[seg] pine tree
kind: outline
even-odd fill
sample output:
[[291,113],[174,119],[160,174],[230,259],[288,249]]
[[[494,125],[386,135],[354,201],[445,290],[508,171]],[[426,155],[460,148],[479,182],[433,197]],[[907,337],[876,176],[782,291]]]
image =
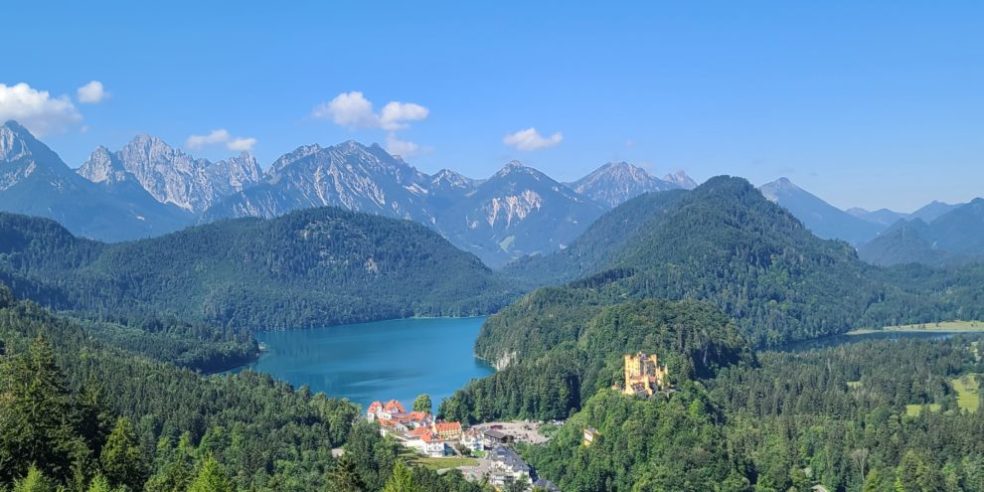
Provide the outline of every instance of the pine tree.
[[330,492],[360,492],[366,489],[365,485],[359,476],[351,458],[344,454],[338,458],[326,476],[326,490]]
[[52,480],[47,477],[35,466],[31,465],[28,469],[27,474],[22,478],[14,482],[13,492],[56,492],[56,486]]
[[104,476],[100,474],[95,477],[90,483],[88,489],[86,489],[86,492],[116,492],[121,489],[113,489],[108,479]]
[[417,488],[414,483],[411,470],[401,462],[397,462],[394,466],[390,477],[383,488],[383,492],[417,492]]
[[68,421],[72,408],[71,396],[64,381],[64,377],[56,363],[52,348],[44,336],[38,336],[30,346],[26,353],[14,357],[3,369],[0,379],[4,385],[0,390],[0,401],[6,400],[6,404],[0,406],[0,422],[3,430],[0,434],[0,483],[9,481],[14,477],[24,474],[31,464],[37,464],[43,473],[58,481],[66,481],[71,475],[74,430]]
[[221,466],[213,457],[209,456],[202,462],[197,475],[189,487],[187,492],[232,492],[234,488],[230,480]]
[[124,485],[133,490],[141,490],[146,479],[146,468],[143,455],[132,423],[127,418],[120,418],[108,438],[102,450],[100,459],[103,471],[110,482],[115,485]]

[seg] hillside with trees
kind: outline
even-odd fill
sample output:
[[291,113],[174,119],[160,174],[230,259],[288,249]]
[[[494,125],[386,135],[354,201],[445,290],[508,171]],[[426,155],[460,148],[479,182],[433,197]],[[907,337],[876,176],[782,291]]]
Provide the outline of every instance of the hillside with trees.
[[276,219],[236,219],[200,226],[156,238],[112,245],[75,237],[49,220],[0,213],[0,277],[18,296],[32,299],[48,307],[118,321],[140,321],[175,318],[184,322],[230,327],[236,330],[309,327],[412,316],[486,314],[503,305],[515,292],[472,255],[460,251],[431,230],[414,223],[330,208],[297,211]]
[[[481,491],[483,486],[466,482],[457,472],[441,476],[422,468],[404,466],[396,444],[379,436],[377,427],[359,421],[359,409],[347,401],[330,399],[253,372],[206,377],[164,361],[155,360],[92,337],[89,328],[72,319],[55,316],[33,303],[15,300],[7,287],[0,286],[0,475],[0,491],[12,485],[14,490],[53,491],[58,487],[82,491],[136,490],[159,491],[232,491],[381,490],[391,482],[425,490]],[[331,448],[345,447],[343,458],[332,458]]]
[[[817,238],[787,211],[769,201],[744,179],[719,176],[689,192],[683,191],[645,195],[629,201],[602,217],[567,250],[549,256],[529,258],[506,269],[530,286],[591,276],[596,278],[619,277],[594,288],[601,299],[642,298],[695,299],[710,301],[729,315],[756,346],[773,346],[791,341],[842,333],[859,326],[880,326],[904,322],[923,322],[981,317],[984,303],[974,294],[984,274],[980,267],[958,272],[938,270],[917,273],[929,281],[918,283],[911,280],[912,270],[879,268],[863,263],[848,243]],[[510,308],[490,320],[483,337],[519,339],[503,332],[530,330],[530,324],[516,318],[517,309]],[[525,350],[525,345],[478,341],[479,354],[493,361],[509,352]]]
[[[636,490],[808,491],[818,484],[831,491],[984,491],[984,428],[980,415],[960,406],[953,381],[972,377],[983,368],[967,338],[942,341],[892,341],[868,342],[802,353],[763,353],[758,366],[734,365],[707,380],[682,384],[670,396],[647,399],[628,397],[603,388],[559,429],[547,445],[526,447],[523,452],[544,476],[555,477],[563,490],[621,491]],[[592,427],[597,435],[589,446],[583,445],[583,430]]]

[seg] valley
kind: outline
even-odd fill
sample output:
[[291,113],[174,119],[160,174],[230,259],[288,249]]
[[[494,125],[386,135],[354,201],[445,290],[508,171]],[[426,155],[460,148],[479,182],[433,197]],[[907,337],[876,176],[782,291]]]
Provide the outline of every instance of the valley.
[[[790,448],[808,443],[813,419],[847,434],[855,419],[902,417],[905,439],[923,439],[926,424],[951,437],[976,414],[979,322],[984,316],[979,290],[984,270],[974,263],[878,266],[863,262],[852,245],[818,236],[787,201],[800,191],[789,182],[762,191],[740,177],[718,176],[692,187],[685,178],[662,182],[625,163],[608,165],[569,188],[516,161],[482,183],[444,171],[431,185],[458,192],[452,203],[492,204],[488,235],[527,253],[525,235],[550,245],[508,263],[461,231],[437,227],[439,216],[405,214],[414,203],[362,213],[368,202],[299,202],[262,209],[269,199],[241,203],[228,210],[265,210],[260,217],[222,218],[154,237],[115,243],[82,238],[51,219],[0,212],[0,279],[9,289],[0,347],[15,354],[0,370],[15,371],[24,357],[56,357],[76,406],[85,401],[83,375],[117,381],[99,368],[125,366],[129,372],[162,371],[161,384],[224,385],[255,395],[256,400],[209,406],[191,397],[168,403],[132,396],[154,388],[126,379],[101,411],[116,414],[119,427],[141,418],[141,438],[165,446],[140,484],[179,480],[173,459],[200,470],[216,455],[229,468],[242,471],[247,463],[269,463],[251,474],[237,474],[237,486],[270,489],[295,480],[334,485],[351,479],[372,491],[404,475],[436,487],[481,491],[484,469],[500,488],[535,479],[562,490],[625,490],[632,484],[727,484],[722,490],[745,490],[753,484],[784,489],[802,482],[851,489],[875,480],[818,460],[837,460],[856,451],[832,450],[830,457],[773,450],[768,438],[746,424],[753,417],[769,429],[787,424]],[[106,186],[155,184],[162,201],[205,216],[226,198],[194,200],[162,175],[178,160],[202,173],[218,164],[191,161],[156,138],[140,137],[120,152],[96,152],[84,172]],[[293,425],[299,434],[262,440],[278,453],[316,452],[288,471],[275,468],[276,456],[222,440],[224,405],[264,405],[275,413],[292,404],[317,409],[317,418],[298,413],[288,422],[267,413],[234,417],[234,429]],[[380,149],[349,142],[336,147],[300,149],[275,167],[369,164],[415,183],[427,179]],[[555,422],[549,441],[476,444],[475,438],[438,434],[437,422],[500,439],[491,422]],[[362,416],[374,401],[409,407],[424,393],[432,402],[434,429],[426,436],[387,427],[405,423]],[[641,352],[656,356],[659,378],[653,391],[619,389],[623,357]],[[882,474],[902,474],[902,458],[928,463],[926,456],[885,448],[858,435],[850,438],[881,459]],[[108,444],[108,422],[102,430],[79,427],[91,454]],[[906,353],[911,373],[888,379],[894,358]],[[789,460],[812,460],[822,473],[809,476]],[[802,405],[832,396],[834,413]],[[772,396],[774,408],[741,396],[740,392]],[[639,428],[626,434],[614,426],[609,413]],[[17,471],[29,470],[28,462],[0,453]],[[241,193],[267,193],[273,188],[255,181]],[[950,462],[957,474],[972,473],[974,463]],[[604,464],[610,454],[630,465],[617,469]],[[68,472],[48,466],[43,472],[66,481]],[[332,458],[316,457],[327,449],[307,438],[331,443]],[[234,173],[256,176],[246,161]],[[830,363],[828,374],[814,372],[822,360]],[[548,196],[553,213],[539,218]],[[522,200],[501,200],[496,188]],[[418,447],[430,458],[407,457]],[[86,348],[80,354],[62,340]],[[959,211],[940,211],[939,221]],[[27,394],[11,398],[37,403]],[[550,193],[528,192],[545,185]]]

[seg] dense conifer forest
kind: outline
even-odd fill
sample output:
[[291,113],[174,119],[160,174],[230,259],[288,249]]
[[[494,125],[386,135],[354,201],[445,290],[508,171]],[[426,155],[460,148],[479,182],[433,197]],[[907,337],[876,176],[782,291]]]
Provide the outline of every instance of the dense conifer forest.
[[472,255],[460,251],[431,230],[418,224],[329,207],[299,211],[273,220],[242,219],[217,222],[152,239],[109,245],[75,237],[50,220],[0,213],[0,278],[20,296],[53,308],[136,325],[167,319],[243,331],[308,327],[424,315],[470,315],[490,313],[508,301],[515,292]]
[[[468,483],[457,473],[443,475],[403,464],[396,444],[380,436],[376,427],[360,421],[357,406],[249,372],[226,376],[204,376],[95,336],[89,325],[51,314],[34,303],[15,300],[8,288],[0,286],[0,435],[0,491],[12,486],[14,491],[107,491],[111,490],[184,491],[264,490],[275,491],[338,490],[342,491],[379,490],[392,485],[398,490],[433,490],[480,491],[483,485]],[[332,448],[345,448],[342,458],[332,458]]]

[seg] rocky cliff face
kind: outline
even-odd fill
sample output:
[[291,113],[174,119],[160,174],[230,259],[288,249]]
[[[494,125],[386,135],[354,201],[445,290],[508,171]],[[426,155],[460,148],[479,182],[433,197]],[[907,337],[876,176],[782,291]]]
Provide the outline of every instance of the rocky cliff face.
[[192,157],[172,147],[159,138],[147,135],[139,135],[117,152],[112,153],[104,147],[99,147],[77,171],[80,175],[95,183],[112,186],[129,181],[136,182],[159,203],[170,204],[196,214],[202,212],[223,198],[258,183],[261,177],[261,171],[256,160],[247,154],[216,163]]
[[[79,176],[62,161],[59,156],[16,122],[6,122],[0,129],[0,210],[55,219],[76,235],[113,241],[139,238],[173,231],[192,223],[192,217],[179,209],[160,204],[140,188],[114,191],[109,191]],[[118,170],[107,152],[97,150],[94,154],[93,173],[102,176],[104,180],[118,179]]]

